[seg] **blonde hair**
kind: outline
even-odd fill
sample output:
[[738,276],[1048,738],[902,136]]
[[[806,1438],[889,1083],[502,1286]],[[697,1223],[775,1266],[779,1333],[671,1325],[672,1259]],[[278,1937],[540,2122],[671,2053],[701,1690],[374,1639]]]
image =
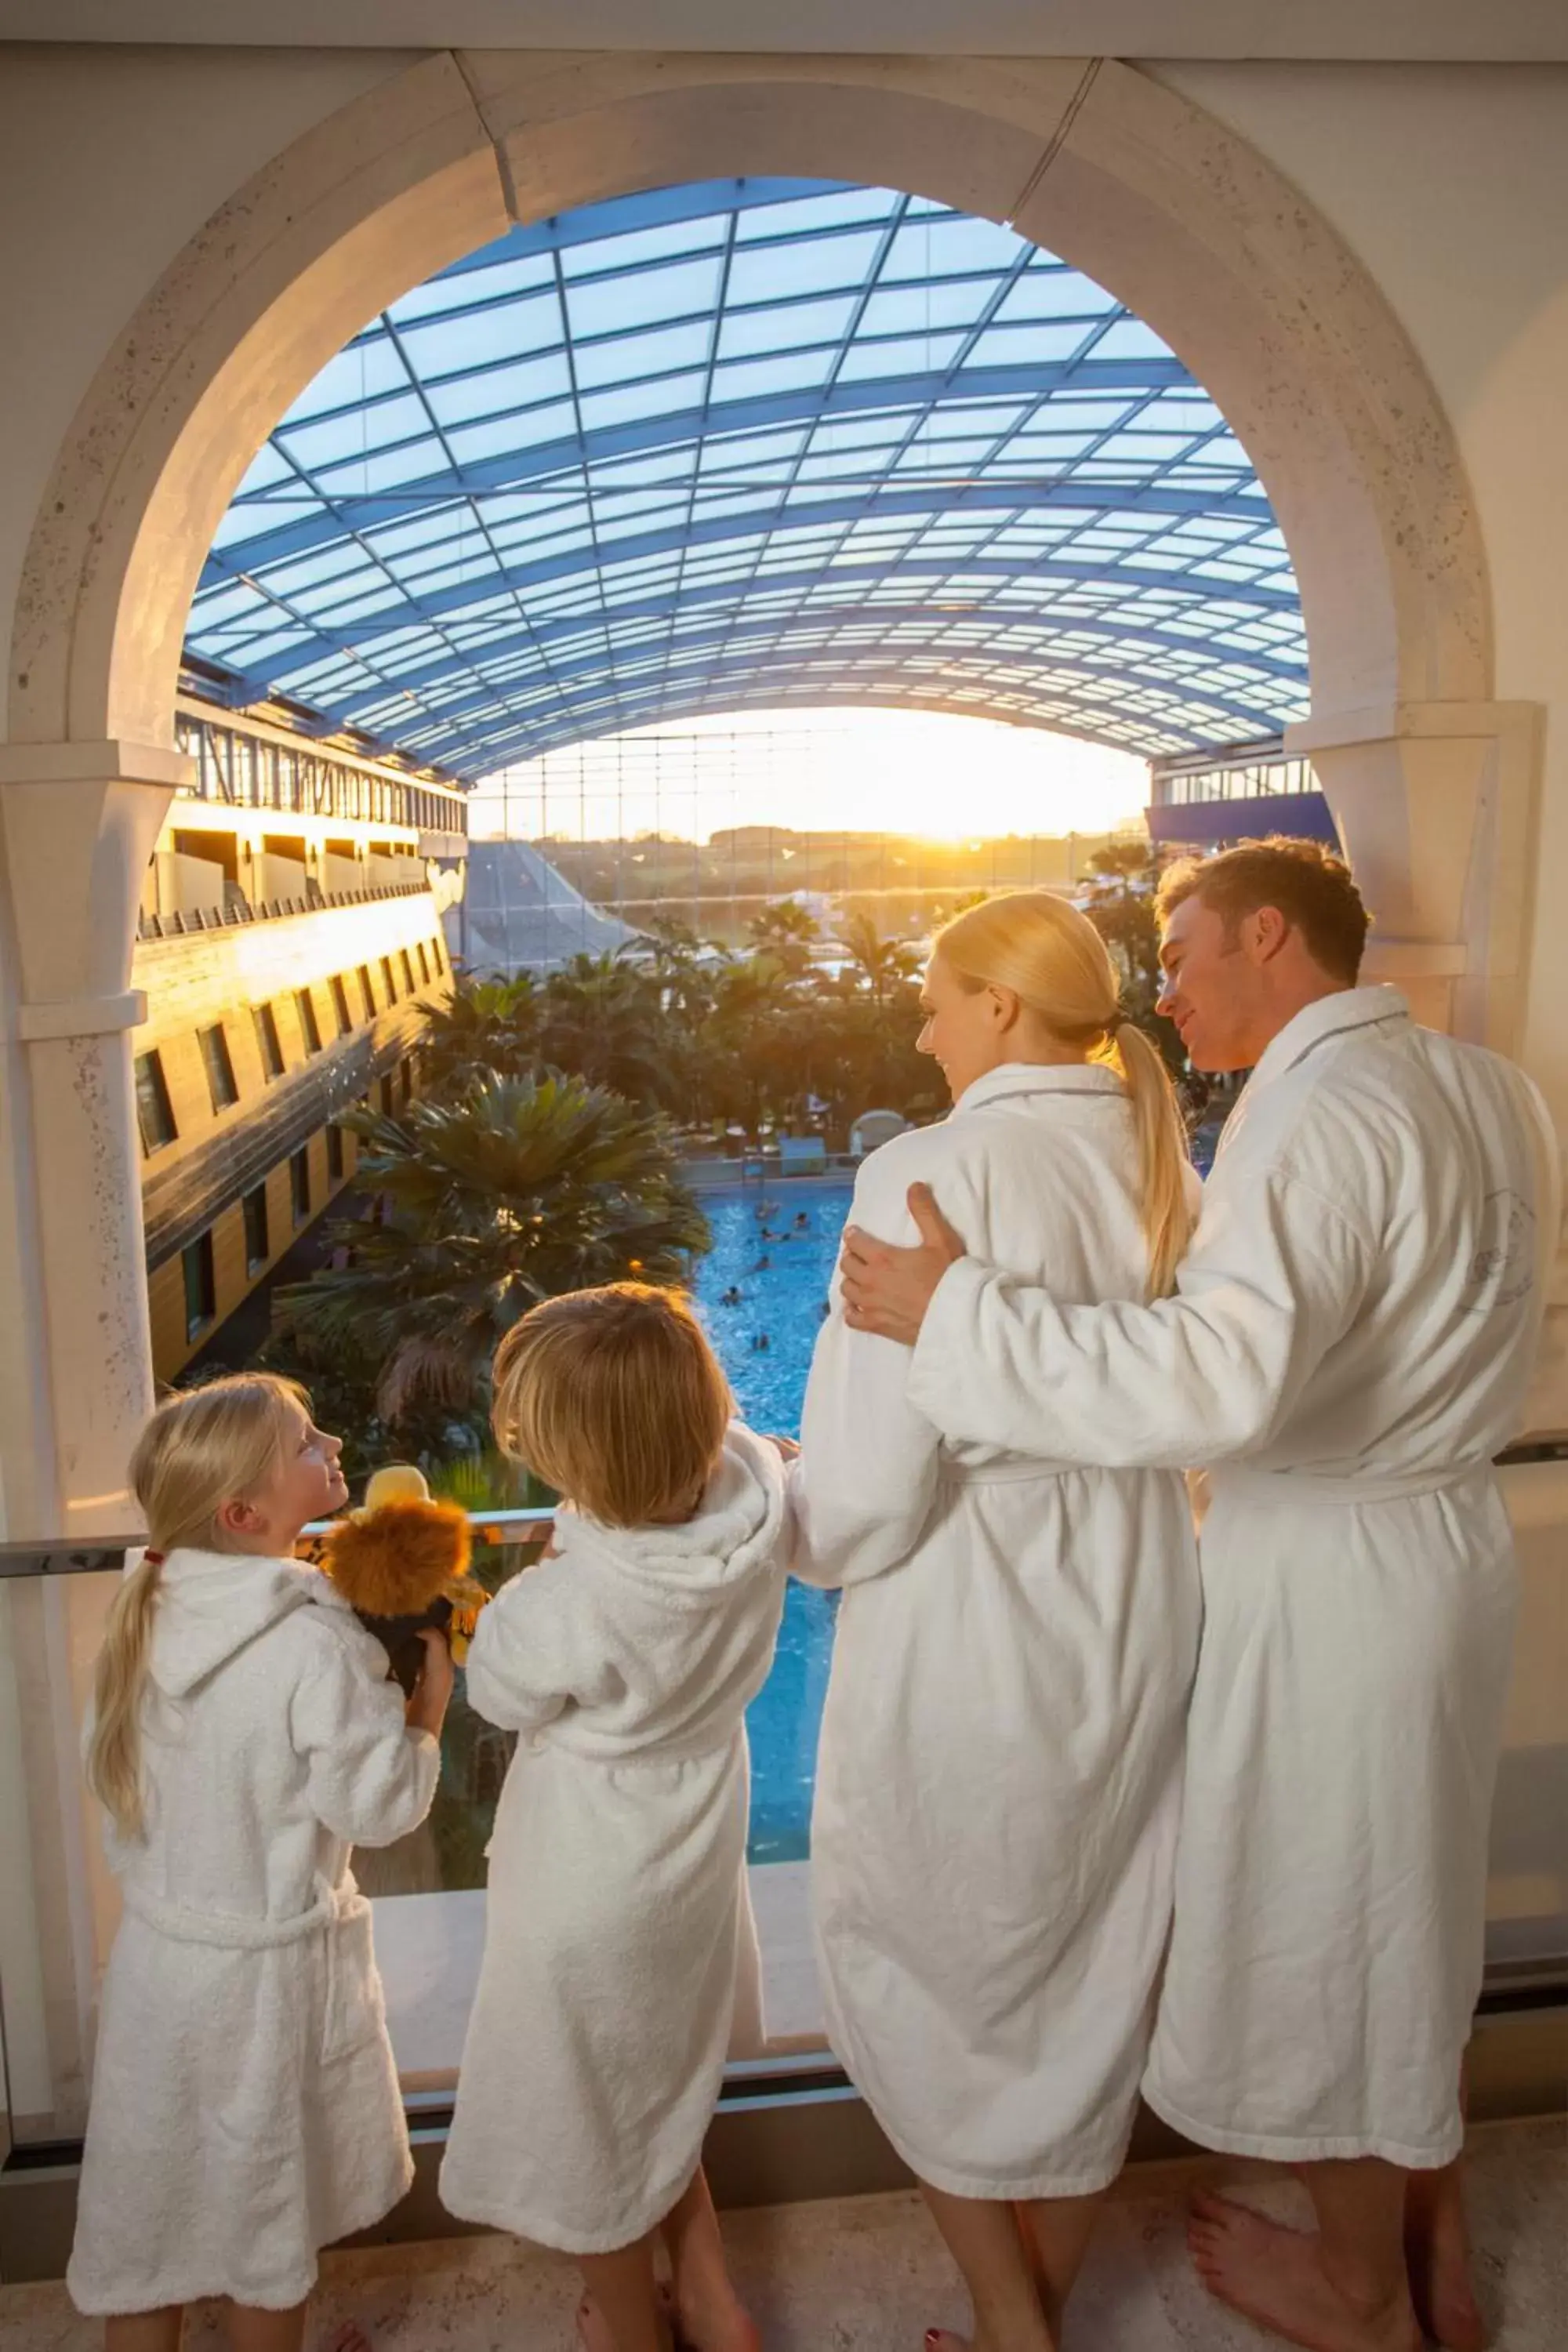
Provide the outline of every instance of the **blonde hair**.
[[87,1782],[125,1841],[142,1837],[145,1829],[141,1771],[141,1717],[164,1555],[176,1548],[233,1549],[218,1517],[225,1502],[250,1497],[272,1475],[292,1429],[291,1409],[309,1411],[307,1393],[294,1381],[265,1373],[246,1373],[166,1397],[143,1429],[131,1455],[130,1481],[149,1526],[149,1552],[123,1581],[111,1608],[95,1671],[93,1727],[86,1765]]
[[734,1400],[707,1339],[685,1298],[662,1288],[626,1282],[563,1295],[532,1308],[506,1334],[494,1359],[492,1425],[500,1446],[589,1516],[605,1526],[631,1528],[691,1517],[721,1452]]
[[1042,890],[1000,894],[959,915],[937,934],[933,949],[954,976],[971,992],[990,985],[1010,988],[1058,1043],[1087,1048],[1089,1060],[1108,1064],[1122,1078],[1131,1108],[1137,1142],[1141,1220],[1147,1247],[1149,1296],[1168,1295],[1191,1233],[1185,1130],[1164,1063],[1149,1037],[1120,1015],[1118,976],[1108,948],[1094,926],[1071,905]]

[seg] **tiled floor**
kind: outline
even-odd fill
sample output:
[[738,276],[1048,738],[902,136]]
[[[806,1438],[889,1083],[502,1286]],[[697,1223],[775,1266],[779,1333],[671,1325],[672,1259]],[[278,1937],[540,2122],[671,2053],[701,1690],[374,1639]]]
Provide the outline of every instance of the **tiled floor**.
[[[737,2278],[761,2325],[767,2352],[917,2352],[928,2325],[963,2326],[965,2302],[933,2231],[915,2197],[897,2195],[733,2213],[724,2220]],[[570,2352],[576,2284],[569,2265],[494,2236],[326,2256],[310,2343],[323,2346],[342,2316],[357,2316],[383,2352]],[[1269,2340],[1207,2299],[1186,2263],[1183,2209],[1198,2167],[1139,2168],[1106,2213],[1070,2314],[1065,2352],[1258,2352]],[[1561,2352],[1568,2343],[1568,2129],[1552,2123],[1486,2128],[1474,2135],[1470,2191],[1483,2301],[1497,2328],[1494,2352]],[[99,2329],[73,2315],[61,2288],[0,2288],[0,2344],[5,2352],[98,2352]],[[1251,2200],[1286,2219],[1298,2218],[1297,2190],[1240,2168],[1229,2176]],[[187,2352],[216,2352],[223,2341],[213,2315],[203,2313],[187,2334]]]

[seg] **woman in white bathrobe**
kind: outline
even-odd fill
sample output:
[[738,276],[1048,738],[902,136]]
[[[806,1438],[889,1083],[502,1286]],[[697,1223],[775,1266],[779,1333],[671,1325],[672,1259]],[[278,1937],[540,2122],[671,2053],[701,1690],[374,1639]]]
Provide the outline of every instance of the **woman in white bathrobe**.
[[422,1821],[433,1798],[451,1667],[443,1638],[430,1636],[425,1670],[406,1709],[384,1653],[325,1577],[288,1556],[305,1524],[344,1502],[338,1441],[317,1431],[292,1383],[244,1374],[169,1399],[142,1435],[131,1468],[153,1543],[117,1596],[97,1675],[88,1777],[110,1815],[110,1856],[122,1888],[123,1916],[106,1969],[68,2287],[79,2310],[106,2315],[108,2351],[176,2352],[184,2303],[221,2296],[246,2311],[244,2343],[257,2352],[298,2352],[319,2247],[382,2219],[408,2188],[413,2171],[365,1903],[348,1867],[352,1845],[389,1843]]
[[[908,1350],[847,1328],[837,1291],[815,1358],[803,1419],[796,1573],[843,1592],[818,1760],[812,1850],[816,1915],[831,2041],[889,2137],[920,2179],[972,2292],[980,2339],[1027,2350],[1051,2343],[1092,2222],[1093,2201],[1121,2169],[1135,2108],[1170,1917],[1184,1713],[1194,1672],[1201,1606],[1187,1495],[1177,1473],[1087,1471],[980,1445],[948,1446],[907,1400]],[[973,1249],[1067,1301],[1137,1298],[1169,1288],[1197,1201],[1170,1083],[1150,1042],[1118,1020],[1116,974],[1088,919],[1044,892],[989,900],[940,934],[926,975],[921,1046],[941,1060],[956,1101],[947,1121],[884,1144],[859,1171],[853,1222],[889,1241],[912,1236],[907,1188],[928,1181]]]
[[755,1966],[745,1874],[749,1771],[743,1710],[767,1677],[782,1609],[789,1540],[784,1467],[774,1448],[730,1418],[728,1386],[693,1316],[668,1294],[629,1283],[551,1300],[521,1319],[497,1355],[495,1424],[501,1444],[565,1496],[549,1557],[506,1585],[481,1616],[467,1661],[468,1703],[486,1719],[521,1735],[501,1796],[490,1846],[485,1947],[439,2189],[450,2211],[577,2255],[590,2293],[584,2334],[626,2352],[668,2342],[668,2318],[655,2300],[652,2236],[666,2236],[681,2336],[710,2352],[752,2342],[752,2330],[730,2285],[700,2159],[730,2040],[739,1967]]

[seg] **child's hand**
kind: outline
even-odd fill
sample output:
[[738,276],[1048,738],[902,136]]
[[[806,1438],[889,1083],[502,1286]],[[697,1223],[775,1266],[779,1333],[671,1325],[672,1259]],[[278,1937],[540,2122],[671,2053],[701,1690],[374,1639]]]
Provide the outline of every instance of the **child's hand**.
[[454,1664],[445,1633],[426,1626],[418,1634],[426,1654],[405,1710],[406,1727],[439,1736],[454,1685]]
[[768,1434],[764,1441],[775,1448],[784,1461],[787,1464],[799,1458],[801,1449],[797,1442],[781,1434]]

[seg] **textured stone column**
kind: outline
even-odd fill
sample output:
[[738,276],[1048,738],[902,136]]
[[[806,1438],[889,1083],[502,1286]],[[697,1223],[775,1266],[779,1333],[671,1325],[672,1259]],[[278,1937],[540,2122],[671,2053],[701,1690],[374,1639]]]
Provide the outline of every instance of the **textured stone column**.
[[10,1328],[0,1339],[0,1522],[9,1538],[115,1533],[134,1523],[124,1482],[127,1453],[152,1396],[131,1033],[145,1013],[128,983],[142,877],[174,789],[190,772],[184,756],[160,748],[102,743],[0,747],[0,1016],[5,1083],[0,1109],[0,1278]]
[[[1310,755],[1375,919],[1364,974],[1401,987],[1419,1022],[1447,1033],[1513,1054],[1521,1041],[1526,974],[1525,951],[1541,748],[1540,707],[1528,703],[1400,703],[1313,719],[1286,731],[1287,749]],[[1559,1234],[1550,1279],[1547,1323],[1529,1423],[1537,1431],[1568,1430],[1568,1244]],[[1568,1100],[1550,1098],[1560,1144],[1568,1131]]]

